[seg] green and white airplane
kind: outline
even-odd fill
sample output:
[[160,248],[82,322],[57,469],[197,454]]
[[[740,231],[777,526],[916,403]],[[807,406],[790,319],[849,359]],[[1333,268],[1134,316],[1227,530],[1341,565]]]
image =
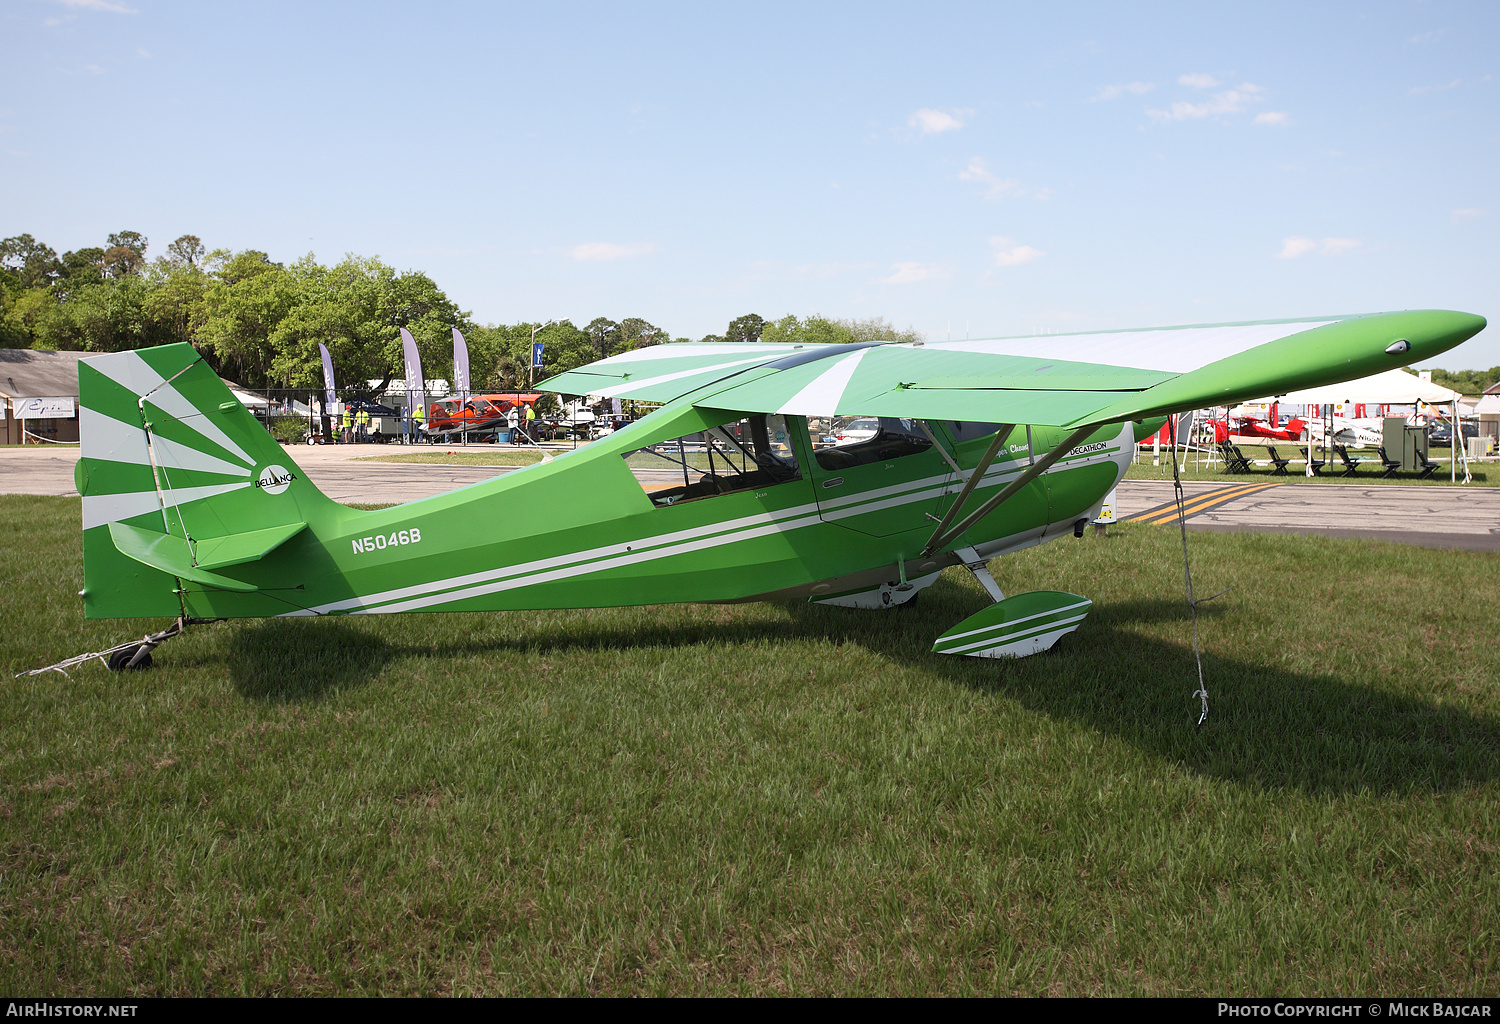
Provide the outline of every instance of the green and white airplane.
[[[1151,434],[1168,414],[1348,380],[1436,356],[1482,330],[1484,318],[1452,311],[1418,311],[1322,319],[989,340],[849,346],[678,343],[635,350],[553,377],[543,390],[662,403],[660,409],[582,449],[454,492],[377,511],[354,510],[326,498],[186,343],[87,358],[79,366],[82,451],[75,477],[82,500],[86,617],[174,616],[177,627],[115,652],[111,667],[144,667],[152,647],[193,621],[226,618],[562,608],[797,599],[876,610],[908,603],[948,565],[969,566],[995,601],[936,640],[934,652],[1013,658],[1045,650],[1084,621],[1089,599],[1051,591],[1005,597],[984,568],[987,558],[1083,530],[1126,471],[1136,440]],[[835,446],[815,446],[808,423],[851,414],[879,419],[874,438]]]

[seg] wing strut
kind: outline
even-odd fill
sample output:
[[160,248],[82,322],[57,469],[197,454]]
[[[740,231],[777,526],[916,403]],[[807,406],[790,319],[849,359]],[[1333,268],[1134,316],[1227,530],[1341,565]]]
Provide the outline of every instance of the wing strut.
[[967,497],[973,486],[980,478],[983,471],[998,452],[1001,441],[999,436],[970,479],[969,483],[924,548],[921,557],[926,557],[958,537],[1071,451],[1089,435],[1098,429],[1098,424],[1091,424],[1074,430],[1063,442],[1032,465],[1011,483],[968,516],[958,526],[943,532]]
[[959,480],[967,483],[967,478],[955,460],[942,445],[931,429],[926,420],[919,419],[915,421],[932,444],[937,449]]
[[940,522],[923,551],[923,556],[930,554],[939,546],[936,542],[948,527],[997,456],[1001,447],[1014,428],[1015,424],[1001,424],[993,440],[966,481],[958,497]]

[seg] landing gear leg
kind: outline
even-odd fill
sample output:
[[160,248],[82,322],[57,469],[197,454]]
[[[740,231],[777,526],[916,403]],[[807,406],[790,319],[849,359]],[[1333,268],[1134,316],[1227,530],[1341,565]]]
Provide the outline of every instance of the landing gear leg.
[[979,556],[976,550],[971,547],[955,549],[955,553],[962,559],[965,568],[969,570],[982,587],[992,598],[997,603],[1005,600],[1005,596],[989,571],[986,560]]

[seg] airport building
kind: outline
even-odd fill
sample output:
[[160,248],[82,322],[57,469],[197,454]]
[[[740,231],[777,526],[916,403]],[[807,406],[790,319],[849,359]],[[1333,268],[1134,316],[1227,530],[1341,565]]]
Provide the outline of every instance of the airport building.
[[0,401],[4,408],[3,433],[0,437],[0,444],[18,445],[25,443],[78,442],[78,360],[92,353],[29,350],[25,349],[0,349]]

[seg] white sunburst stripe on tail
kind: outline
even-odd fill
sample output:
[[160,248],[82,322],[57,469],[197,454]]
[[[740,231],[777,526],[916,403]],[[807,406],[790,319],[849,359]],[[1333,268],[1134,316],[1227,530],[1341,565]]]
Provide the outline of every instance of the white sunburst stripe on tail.
[[147,401],[213,442],[249,466],[254,466],[254,460],[200,410],[167,383],[165,379],[135,352],[122,352],[85,360],[90,367],[133,393],[139,398],[148,396]]
[[[83,500],[83,530],[161,510],[162,505],[155,490],[95,495],[84,495]],[[252,486],[250,481],[235,483],[209,485],[165,490],[164,494],[169,505],[182,505]]]
[[[84,453],[92,461],[112,462],[148,467],[152,465],[146,432],[141,427],[118,420],[98,411],[80,407],[80,431],[84,441]],[[250,477],[251,468],[222,460],[156,434],[150,440],[157,453],[157,461],[168,470],[190,470],[237,477]]]
[[253,472],[251,467],[237,465],[214,457],[191,447],[168,439],[157,433],[152,435],[152,443],[160,463],[166,470],[188,470],[248,478]]
[[107,461],[146,466],[151,465],[145,432],[139,424],[126,423],[92,408],[80,405],[79,416],[81,454],[91,460]]

